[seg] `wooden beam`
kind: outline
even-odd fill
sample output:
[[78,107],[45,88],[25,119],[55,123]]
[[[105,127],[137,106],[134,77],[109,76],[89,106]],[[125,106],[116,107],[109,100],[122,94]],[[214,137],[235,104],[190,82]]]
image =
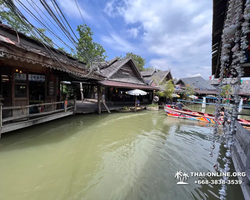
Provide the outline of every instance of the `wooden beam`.
[[102,102],[109,114],[110,113],[111,113],[109,109],[104,100],[102,100]]

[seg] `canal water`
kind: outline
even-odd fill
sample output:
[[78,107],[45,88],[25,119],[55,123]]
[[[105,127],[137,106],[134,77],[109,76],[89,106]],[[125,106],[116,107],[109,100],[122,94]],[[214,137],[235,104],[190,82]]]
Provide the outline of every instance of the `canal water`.
[[[225,151],[217,142],[211,158],[209,154],[211,145],[212,129],[208,124],[167,117],[163,110],[159,111],[142,111],[135,113],[117,113],[97,115],[77,115],[13,132],[4,134],[0,140],[0,199],[7,200],[115,200],[196,200],[204,199],[213,200],[219,199],[219,185],[200,185],[195,183],[199,178],[190,176],[186,181],[188,185],[177,185],[178,180],[174,178],[176,172],[180,170],[188,174],[192,172],[215,172],[213,165],[219,161],[218,154],[224,155]],[[228,186],[228,200],[243,199],[239,185]]]

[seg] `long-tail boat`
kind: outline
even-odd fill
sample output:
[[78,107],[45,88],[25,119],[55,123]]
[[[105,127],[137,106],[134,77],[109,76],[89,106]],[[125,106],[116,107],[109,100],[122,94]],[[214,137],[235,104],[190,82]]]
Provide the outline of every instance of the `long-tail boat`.
[[[165,106],[166,115],[173,117],[185,119],[200,121],[211,123],[213,123],[214,124],[216,120],[214,115],[201,112],[194,111],[185,109],[180,110],[176,108],[174,108],[169,105]],[[238,122],[242,124],[244,126],[250,126],[250,120],[240,119],[238,119]],[[217,121],[220,126],[223,122],[223,121],[224,120],[220,119]]]

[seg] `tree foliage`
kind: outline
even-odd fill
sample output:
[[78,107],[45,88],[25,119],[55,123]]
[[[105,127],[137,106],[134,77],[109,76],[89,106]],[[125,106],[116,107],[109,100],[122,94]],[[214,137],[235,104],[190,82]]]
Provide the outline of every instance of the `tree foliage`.
[[[8,25],[13,28],[13,29],[26,35],[29,36],[34,39],[49,45],[53,47],[53,40],[45,35],[46,31],[46,29],[41,28],[37,28],[40,33],[35,36],[34,35],[30,35],[32,29],[34,32],[34,28],[30,25],[28,24],[23,20],[21,20],[21,17],[18,17],[17,14],[7,7],[3,0],[0,0],[1,9],[0,10],[0,20],[4,23]],[[14,5],[13,1],[8,1],[11,3]]]
[[223,97],[230,98],[230,96],[231,96],[233,91],[231,85],[228,84],[222,87],[221,97],[222,96]]
[[172,95],[174,92],[174,87],[173,80],[167,80],[169,81],[164,81],[160,83],[159,83],[161,87],[162,85],[163,90],[158,92],[157,91],[157,95],[161,97],[165,97],[171,99],[172,99]]
[[[29,34],[31,26],[26,23],[22,20],[11,10],[10,10],[4,2],[3,0],[0,0],[0,20],[3,23],[8,25],[17,31],[21,32],[25,34]],[[13,1],[11,1],[9,2],[13,4]]]
[[190,96],[195,94],[194,87],[191,85],[187,86],[186,87],[185,92],[186,90],[186,95],[189,95]]
[[125,59],[126,58],[132,58],[136,65],[140,72],[141,71],[145,71],[144,64],[145,66],[146,61],[145,59],[138,55],[134,54],[131,52],[130,53],[126,53]]
[[148,68],[144,68],[144,72],[145,71],[157,70],[153,67],[151,66],[146,67]]
[[87,63],[89,63],[94,59],[98,57],[103,61],[107,58],[106,52],[103,47],[103,46],[95,42],[94,42],[92,37],[93,33],[90,28],[85,23],[84,25],[80,25],[77,27],[77,31],[78,31],[80,37],[77,44],[75,57],[81,61]]

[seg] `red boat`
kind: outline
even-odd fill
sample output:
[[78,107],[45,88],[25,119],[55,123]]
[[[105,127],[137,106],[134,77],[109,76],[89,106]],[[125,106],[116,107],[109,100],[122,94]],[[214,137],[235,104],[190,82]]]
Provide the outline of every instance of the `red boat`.
[[[181,110],[178,109],[170,106],[171,105],[167,105],[166,107],[165,105],[165,110],[168,116],[185,119],[188,119],[193,120],[206,122],[211,123],[215,123],[215,116],[211,114],[204,113],[190,110],[185,109]],[[238,122],[242,124],[244,126],[250,126],[250,120],[240,119],[238,119]],[[222,120],[218,120],[218,124],[221,125],[223,121]]]

